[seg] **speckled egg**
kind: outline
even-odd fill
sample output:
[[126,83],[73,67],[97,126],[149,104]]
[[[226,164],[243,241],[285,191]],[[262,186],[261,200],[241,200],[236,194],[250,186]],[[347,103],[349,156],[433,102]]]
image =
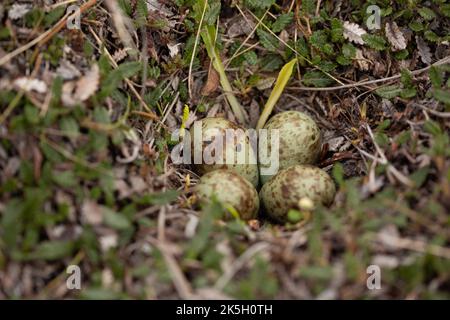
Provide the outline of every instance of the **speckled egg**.
[[311,200],[314,205],[322,204],[329,205],[333,202],[336,190],[335,185],[332,179],[326,172],[319,168],[309,165],[295,165],[280,171],[262,186],[260,193],[262,204],[267,214],[276,221],[281,222],[286,222],[289,209],[297,209],[300,200],[307,198]]
[[[245,129],[224,118],[218,118],[212,117],[199,120],[190,128],[194,165],[197,173],[201,175],[219,169],[228,169],[240,175],[257,187],[259,180],[259,174],[256,149],[257,141],[252,144],[250,138]],[[200,158],[195,156],[196,151],[200,151]],[[204,157],[204,154],[212,156],[209,160]]]
[[259,199],[257,191],[250,182],[238,174],[232,171],[223,169],[219,169],[205,174],[201,178],[199,182],[194,188],[197,195],[201,202],[210,201],[215,194],[217,200],[226,205],[231,205],[239,214],[241,219],[246,220],[254,219],[257,215],[259,208]]
[[[274,129],[279,131],[279,170],[285,169],[292,165],[301,164],[313,164],[317,161],[321,148],[321,133],[319,128],[313,119],[305,113],[297,111],[286,111],[275,115],[268,121],[264,127],[268,132],[269,138]],[[272,175],[265,175],[261,171],[261,182],[264,183],[269,180]],[[268,145],[269,155],[272,149],[271,140],[268,138]],[[264,164],[261,160],[260,169],[269,166]]]

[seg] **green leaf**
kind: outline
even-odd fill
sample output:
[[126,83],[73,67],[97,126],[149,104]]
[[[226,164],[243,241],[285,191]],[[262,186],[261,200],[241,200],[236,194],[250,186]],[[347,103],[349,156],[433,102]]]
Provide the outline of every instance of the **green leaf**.
[[131,15],[132,11],[131,2],[126,0],[118,0],[118,2],[119,6],[124,13],[129,16]]
[[277,54],[270,54],[263,57],[260,62],[261,70],[266,71],[273,71],[278,69],[283,65],[283,61],[281,57]]
[[344,39],[343,36],[344,31],[343,24],[341,20],[336,18],[333,18],[331,21],[331,40],[334,42],[339,42]]
[[405,99],[409,99],[414,98],[417,94],[417,89],[414,87],[410,87],[412,88],[406,88],[401,91],[400,96]]
[[270,7],[271,5],[275,3],[275,0],[245,0],[245,5],[250,8],[253,9],[266,9]]
[[145,205],[163,205],[168,204],[175,201],[178,197],[180,194],[180,192],[176,190],[166,190],[168,191],[158,193],[148,194],[135,200],[137,203]]
[[428,167],[423,167],[418,170],[411,175],[410,174],[410,178],[414,183],[415,187],[420,188],[426,180],[430,171],[430,168]]
[[105,224],[117,230],[124,230],[128,229],[132,226],[130,221],[129,221],[127,217],[120,213],[115,212],[110,209],[111,208],[103,207],[103,212],[104,220]]
[[49,27],[56,23],[64,14],[66,9],[65,6],[61,6],[54,9],[47,14],[44,19],[44,25],[47,27]]
[[[349,65],[352,63],[352,59],[356,56],[356,48],[351,44],[347,43],[342,46],[342,54],[337,57],[336,60],[339,64],[344,65]],[[327,71],[322,68],[323,69],[320,70]]]
[[259,40],[263,47],[267,49],[272,52],[276,52],[278,49],[279,45],[279,41],[272,35],[264,30],[260,29],[257,29],[256,33],[257,33]]
[[418,9],[418,13],[426,20],[431,20],[435,18],[436,18],[436,13],[432,10],[431,9],[426,7],[423,7]]
[[322,87],[326,87],[334,83],[334,80],[322,72],[321,71],[313,70],[314,71],[309,71],[305,73],[302,80],[303,84],[307,86]]
[[419,32],[424,30],[424,27],[422,23],[418,21],[413,21],[409,23],[409,27],[415,32]]
[[[221,6],[221,2],[216,0],[217,1],[212,1],[210,0],[208,3],[208,7],[205,13],[204,19],[204,23],[207,25],[215,25],[220,12]],[[203,3],[202,6],[203,8]]]
[[312,15],[315,13],[316,7],[316,0],[303,0],[301,4],[301,10],[304,14],[308,15]]
[[256,53],[257,52],[252,51],[248,51],[244,54],[243,55],[248,64],[253,65],[255,65],[258,61],[258,57]]
[[408,70],[403,68],[401,71],[401,82],[405,88],[409,88],[409,87],[413,86],[413,78],[411,72]]
[[306,278],[310,279],[319,280],[327,280],[331,279],[333,275],[333,271],[331,267],[325,266],[324,267],[318,266],[302,266],[299,271],[299,275]]
[[110,289],[98,288],[86,288],[88,289],[83,289],[81,293],[81,297],[82,299],[91,300],[115,300],[120,298],[120,294],[114,292]]
[[314,31],[309,40],[310,44],[314,47],[318,49],[323,53],[330,55],[334,53],[333,45],[328,42],[328,38],[327,33],[323,30]]
[[136,4],[136,12],[134,21],[136,26],[140,27],[144,26],[147,22],[148,11],[147,4],[145,0],[138,0]]
[[100,97],[105,97],[109,96],[112,92],[114,90],[119,86],[120,82],[126,78],[129,78],[137,74],[141,70],[142,64],[139,62],[127,62],[118,66],[118,68],[109,73],[106,77],[102,82],[102,89],[100,93]]
[[401,89],[403,90],[400,92],[400,96],[405,99],[410,99],[416,96],[417,95],[417,91],[416,88],[412,87],[410,88]]
[[403,50],[398,51],[394,53],[394,55],[395,59],[400,60],[405,60],[409,55],[409,51],[407,49],[403,49]]
[[62,132],[68,136],[72,138],[76,138],[80,135],[78,122],[72,117],[68,116],[67,117],[63,117],[60,121],[60,127]]
[[71,255],[75,248],[74,242],[70,241],[46,241],[40,243],[36,249],[30,254],[25,258],[35,260],[58,260]]
[[380,36],[368,34],[364,34],[362,37],[366,44],[370,47],[376,50],[381,51],[385,49],[386,47],[386,42],[384,38]]
[[292,12],[288,12],[290,13],[280,15],[277,19],[273,24],[271,29],[272,29],[273,32],[277,33],[283,30],[284,29],[292,22],[293,18],[293,14]]
[[262,113],[260,117],[256,128],[259,129],[263,128],[273,109],[275,105],[282,93],[292,74],[296,61],[296,59],[293,59],[285,65],[281,70],[278,76],[273,89],[265,105]]
[[348,58],[343,55],[340,55],[336,57],[336,61],[340,64],[346,66],[351,64],[352,62],[352,60]]
[[426,30],[428,31],[425,31],[424,36],[426,40],[427,38],[427,40],[432,42],[436,42],[440,41],[440,38],[437,34],[430,30]]
[[11,199],[6,205],[3,211],[1,222],[1,234],[4,242],[7,247],[12,248],[16,247],[18,243],[18,236],[22,228],[22,220],[21,216],[24,208],[24,202],[18,199]]
[[395,97],[399,96],[402,90],[398,85],[392,85],[388,86],[382,87],[375,91],[377,95],[378,95],[383,98],[387,99],[391,99]]
[[344,169],[342,164],[338,162],[339,163],[335,163],[332,170],[332,174],[334,178],[340,187],[341,187],[345,184],[344,173]]
[[432,83],[433,87],[439,88],[442,86],[443,80],[442,74],[438,67],[432,66],[429,71],[429,75],[431,83]]
[[432,120],[429,120],[424,123],[424,130],[428,133],[432,134],[435,138],[436,137],[442,134],[442,130],[438,123]]
[[433,95],[435,99],[445,104],[449,105],[450,103],[450,91],[446,90],[438,89],[434,89],[433,91]]
[[78,181],[73,171],[69,170],[61,172],[55,172],[53,176],[52,177],[53,181],[62,187],[67,188],[73,187],[77,185]]
[[445,16],[450,18],[450,3],[445,3],[447,4],[442,4],[440,8],[441,13]]

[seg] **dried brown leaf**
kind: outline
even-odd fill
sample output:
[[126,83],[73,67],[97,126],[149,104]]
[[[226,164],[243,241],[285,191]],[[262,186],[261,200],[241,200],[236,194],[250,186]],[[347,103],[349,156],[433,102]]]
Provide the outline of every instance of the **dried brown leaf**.
[[364,56],[362,50],[358,49],[356,51],[355,59],[354,59],[359,70],[365,71],[369,70],[369,62]]
[[358,24],[345,21],[343,25],[344,29],[343,35],[345,39],[347,39],[351,42],[358,44],[362,44],[361,45],[365,43],[363,39],[362,38],[363,35],[367,33],[364,29],[361,28]]
[[64,105],[69,106],[73,106],[87,100],[98,90],[100,77],[98,65],[94,64],[90,70],[82,77],[77,81],[71,81],[67,82],[63,85],[62,94],[62,101]]
[[430,65],[432,60],[431,50],[430,49],[426,42],[420,37],[418,36],[416,36],[416,40],[417,46],[419,52],[419,56],[421,57],[422,62],[428,65]]
[[211,94],[216,91],[219,85],[219,76],[217,72],[214,68],[210,68],[209,71],[207,80],[200,93],[204,96],[208,96]]
[[388,40],[392,47],[393,52],[394,51],[399,51],[405,49],[407,45],[407,41],[398,26],[395,22],[391,22],[391,23],[387,22],[385,26],[385,33]]

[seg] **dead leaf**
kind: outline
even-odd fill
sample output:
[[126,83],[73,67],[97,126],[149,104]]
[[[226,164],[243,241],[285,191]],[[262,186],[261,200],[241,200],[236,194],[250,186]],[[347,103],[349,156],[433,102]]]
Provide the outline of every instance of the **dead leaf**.
[[73,106],[80,103],[85,101],[93,95],[98,89],[100,77],[98,65],[94,64],[90,70],[82,77],[77,81],[73,81],[67,82],[63,85],[62,94],[62,101],[64,105],[69,106]]
[[364,57],[362,50],[358,49],[356,51],[355,59],[354,59],[359,70],[364,71],[370,70],[369,69],[369,64],[368,60]]
[[99,241],[102,252],[105,252],[112,248],[116,247],[118,243],[118,234],[111,230],[107,230],[109,231],[108,234],[101,236],[100,235]]
[[417,46],[419,52],[419,56],[421,57],[422,62],[428,65],[430,65],[432,60],[431,50],[430,49],[426,42],[420,37],[418,36],[416,36],[416,40]]
[[392,47],[393,52],[394,51],[399,51],[405,49],[407,45],[407,42],[402,32],[399,28],[397,24],[394,22],[391,23],[387,22],[385,26],[385,32],[386,36]]
[[123,49],[119,49],[113,54],[113,58],[116,63],[120,62],[128,56],[128,53],[126,53],[130,50],[127,48]]
[[274,77],[269,77],[261,79],[257,82],[256,87],[257,89],[263,91],[261,90],[265,90],[271,88],[275,82],[276,78]]
[[32,8],[33,7],[29,4],[14,4],[11,8],[8,13],[8,17],[12,20],[16,20],[21,18],[27,14]]
[[87,200],[83,202],[81,210],[82,216],[84,220],[87,224],[94,225],[98,225],[102,223],[103,221],[103,210],[101,206],[95,202],[91,200]]
[[249,124],[251,128],[255,128],[259,119],[261,113],[261,109],[259,105],[256,101],[257,100],[252,99],[251,103],[250,103],[248,112],[249,116]]
[[201,91],[202,96],[208,96],[217,90],[217,89],[219,85],[219,76],[217,72],[212,66],[209,70],[208,77],[206,82]]
[[18,88],[27,92],[36,91],[34,92],[42,93],[46,93],[48,88],[47,87],[46,83],[43,81],[38,79],[25,77],[17,78],[14,82],[14,86],[18,87]]
[[59,66],[56,71],[57,74],[64,80],[72,80],[81,76],[81,74],[79,70],[70,62],[66,60],[62,60]]
[[344,29],[343,35],[345,39],[347,39],[351,42],[358,44],[362,44],[361,45],[365,43],[363,39],[362,38],[363,35],[367,33],[364,29],[361,28],[358,24],[345,21],[343,25]]
[[177,43],[173,44],[172,43],[168,43],[167,46],[169,50],[169,54],[172,58],[179,54],[180,48],[181,43]]
[[236,18],[231,19],[227,32],[227,35],[231,38],[233,38],[244,35],[247,35],[251,33],[255,26],[254,22],[250,20],[246,20],[245,18],[240,15]]
[[77,84],[77,88],[75,93],[80,101],[85,101],[97,91],[99,84],[99,79],[100,77],[98,65],[94,64],[90,70],[86,74],[84,77],[80,78]]

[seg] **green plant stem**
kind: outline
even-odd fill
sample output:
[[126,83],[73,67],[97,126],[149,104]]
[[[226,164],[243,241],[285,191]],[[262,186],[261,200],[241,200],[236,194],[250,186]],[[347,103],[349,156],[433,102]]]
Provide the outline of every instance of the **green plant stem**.
[[211,59],[213,66],[218,73],[220,79],[220,83],[225,93],[225,95],[237,120],[242,124],[246,124],[244,113],[241,106],[233,93],[233,90],[229,81],[226,75],[224,67],[219,54],[215,46],[215,37],[216,31],[214,26],[207,26],[201,33],[202,38],[204,42],[210,59]]

